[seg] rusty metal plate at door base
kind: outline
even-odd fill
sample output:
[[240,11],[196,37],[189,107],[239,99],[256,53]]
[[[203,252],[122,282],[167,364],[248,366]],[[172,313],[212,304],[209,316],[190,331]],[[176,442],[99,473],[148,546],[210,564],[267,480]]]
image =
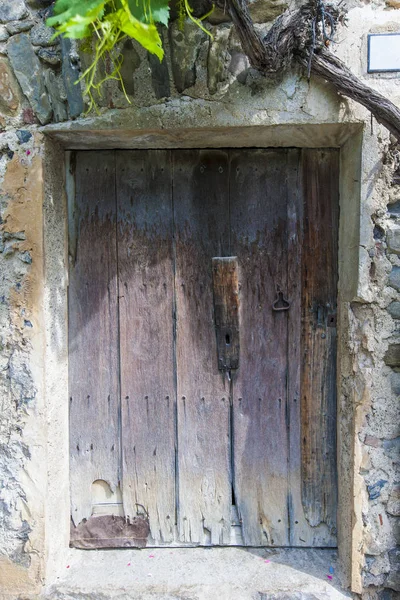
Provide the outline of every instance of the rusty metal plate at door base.
[[239,365],[240,342],[239,339],[239,297],[238,268],[237,257],[214,257],[212,260],[214,303],[214,314],[217,343],[218,369],[222,371],[227,371],[238,369]]
[[144,548],[147,544],[147,539],[150,532],[149,524],[147,519],[143,517],[135,517],[130,521],[121,516],[105,515],[91,516],[89,519],[82,521],[76,528],[71,521],[71,528],[70,547],[85,549],[108,548],[118,548],[129,547]]

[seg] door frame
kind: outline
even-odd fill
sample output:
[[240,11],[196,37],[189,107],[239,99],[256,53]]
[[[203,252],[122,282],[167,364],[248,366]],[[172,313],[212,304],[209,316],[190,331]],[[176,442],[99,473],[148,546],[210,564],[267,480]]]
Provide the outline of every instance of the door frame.
[[348,582],[356,592],[359,587],[359,575],[363,557],[360,543],[362,532],[361,499],[362,481],[358,475],[360,456],[354,433],[363,416],[362,393],[352,383],[354,377],[348,343],[351,333],[349,318],[350,303],[363,297],[362,281],[369,264],[360,250],[362,223],[368,216],[361,213],[361,192],[362,152],[364,140],[362,124],[347,124],[301,125],[188,128],[179,132],[175,130],[148,130],[143,116],[143,129],[111,131],[91,118],[85,132],[80,124],[48,126],[42,130],[46,134],[44,162],[45,189],[44,208],[45,293],[44,326],[46,339],[44,393],[49,419],[47,442],[52,451],[48,466],[48,500],[46,506],[46,533],[48,557],[46,567],[48,582],[54,582],[61,566],[73,550],[69,549],[69,513],[68,359],[67,317],[68,253],[67,220],[67,198],[74,194],[73,170],[70,150],[81,149],[169,148],[274,147],[340,147],[340,185],[338,318],[337,379],[338,412],[337,416],[338,478],[338,542],[339,554]]

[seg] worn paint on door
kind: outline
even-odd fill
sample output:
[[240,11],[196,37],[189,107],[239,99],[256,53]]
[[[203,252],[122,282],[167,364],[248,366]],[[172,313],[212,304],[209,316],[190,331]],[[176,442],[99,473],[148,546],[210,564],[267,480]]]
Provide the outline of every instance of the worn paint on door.
[[[79,547],[114,547],[143,545],[143,531],[148,531],[147,545],[225,545],[241,543],[250,546],[336,546],[336,416],[335,385],[338,182],[338,151],[334,150],[217,150],[76,152],[76,197],[71,206],[69,316],[71,496],[72,544]],[[98,481],[109,487],[109,501],[100,512],[109,516],[106,535],[102,536],[93,484]],[[95,532],[90,541],[77,534],[78,529]]]

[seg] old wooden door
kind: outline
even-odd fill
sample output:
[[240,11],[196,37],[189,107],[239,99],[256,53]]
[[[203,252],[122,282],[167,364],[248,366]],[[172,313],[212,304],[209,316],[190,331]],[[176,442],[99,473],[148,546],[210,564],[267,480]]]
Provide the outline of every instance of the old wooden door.
[[[76,152],[75,198],[70,203],[69,356],[72,544],[82,547],[152,545],[336,546],[336,417],[335,384],[338,176],[338,150],[276,150],[236,150],[130,151]],[[99,500],[98,489],[105,491]]]

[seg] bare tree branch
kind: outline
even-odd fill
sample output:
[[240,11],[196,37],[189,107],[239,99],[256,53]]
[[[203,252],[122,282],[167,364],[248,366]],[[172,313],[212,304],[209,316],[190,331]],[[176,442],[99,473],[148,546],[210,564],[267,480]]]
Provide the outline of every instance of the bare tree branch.
[[226,4],[230,16],[235,26],[243,48],[253,67],[265,74],[285,70],[295,61],[315,74],[331,83],[339,93],[365,106],[373,115],[380,122],[400,141],[400,109],[381,94],[366,85],[350,71],[344,63],[326,48],[330,38],[327,33],[327,29],[333,33],[337,24],[343,19],[343,14],[335,7],[325,6],[321,0],[312,0],[293,12],[289,10],[279,17],[265,37],[261,37],[255,27],[247,7],[247,0],[218,0]]
[[[329,51],[323,49],[320,53],[315,53],[312,57],[312,72],[330,82],[339,93],[361,104],[369,110],[377,120],[385,127],[400,141],[400,109],[384,96],[363,83],[347,68],[345,64]],[[298,57],[299,62],[304,65],[305,61]]]
[[[244,52],[247,56],[252,66],[257,69],[263,72],[268,70],[269,60],[269,55],[266,46],[256,30],[253,22],[248,10],[246,0],[228,0],[227,5],[228,12],[235,26]],[[224,9],[225,0],[219,6]]]

